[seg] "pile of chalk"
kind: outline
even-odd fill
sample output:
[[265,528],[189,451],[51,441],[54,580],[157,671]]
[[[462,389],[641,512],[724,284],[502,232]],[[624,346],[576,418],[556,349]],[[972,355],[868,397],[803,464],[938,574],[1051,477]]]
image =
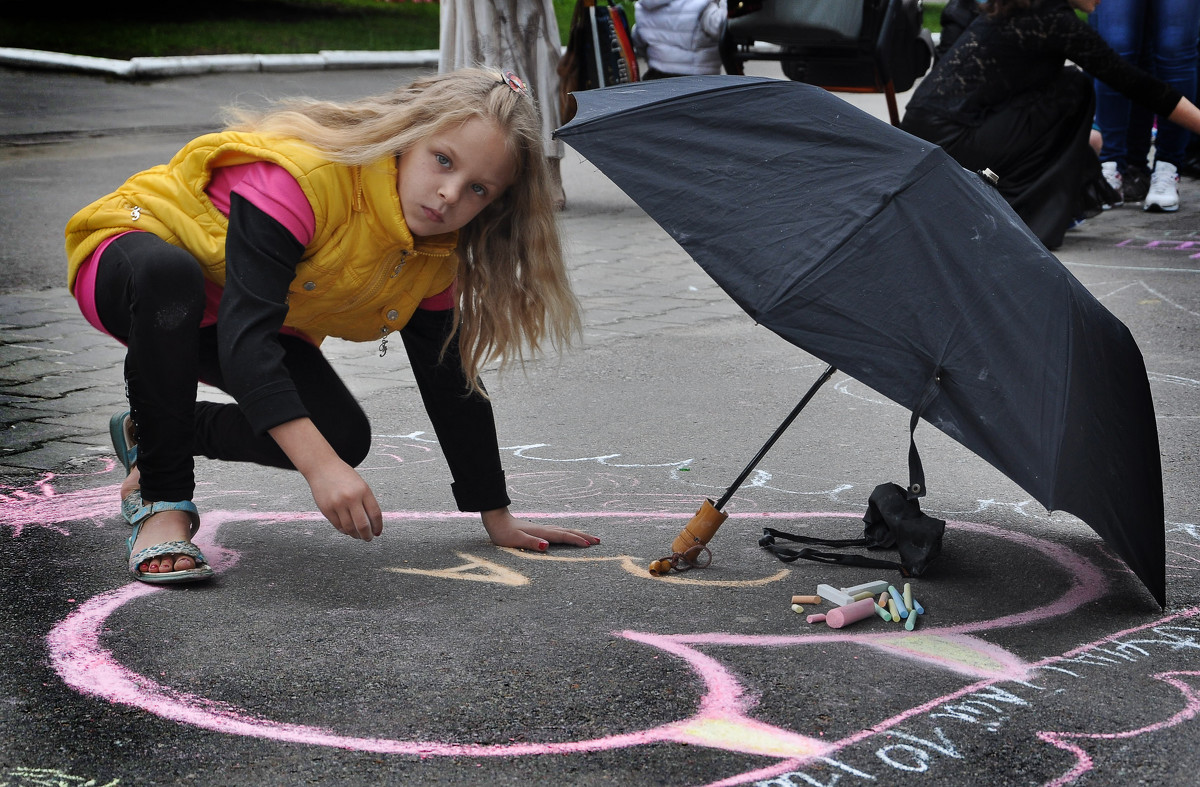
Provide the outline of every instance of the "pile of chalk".
[[811,624],[823,622],[831,628],[840,628],[876,615],[887,622],[904,622],[905,630],[913,631],[919,616],[924,614],[924,607],[913,597],[911,583],[904,583],[902,591],[882,579],[847,588],[836,588],[826,584],[818,585],[816,595],[792,595],[791,609],[798,614],[804,614],[804,604],[816,605],[826,602],[835,606],[828,613],[809,614],[806,619]]

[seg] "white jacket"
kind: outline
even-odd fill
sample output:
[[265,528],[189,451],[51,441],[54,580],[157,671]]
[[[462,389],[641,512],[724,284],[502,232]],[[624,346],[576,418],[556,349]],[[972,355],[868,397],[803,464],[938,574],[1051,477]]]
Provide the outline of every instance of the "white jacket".
[[635,23],[632,33],[635,48],[645,52],[649,67],[670,74],[719,74],[722,68],[717,44],[726,16],[725,0],[637,0],[635,7]]

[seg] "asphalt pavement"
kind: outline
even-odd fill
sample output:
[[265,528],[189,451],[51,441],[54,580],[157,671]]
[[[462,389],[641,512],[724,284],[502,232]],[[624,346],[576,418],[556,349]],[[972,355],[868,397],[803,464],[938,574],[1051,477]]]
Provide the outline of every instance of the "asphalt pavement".
[[[476,517],[454,512],[448,473],[402,353],[335,341],[327,349],[373,420],[375,445],[362,470],[386,510],[384,537],[364,545],[324,524],[298,474],[199,460],[200,543],[220,575],[211,585],[154,590],[127,577],[118,496],[121,473],[107,440],[106,419],[123,405],[120,346],[86,326],[65,289],[61,228],[75,210],[219,123],[220,106],[294,94],[341,97],[382,92],[426,66],[137,75],[10,67],[0,72],[0,424],[0,784],[15,785],[483,785],[1186,785],[1200,768],[1200,503],[1196,452],[1200,407],[1200,188],[1185,178],[1177,214],[1149,214],[1130,204],[1072,229],[1057,256],[1133,332],[1146,360],[1160,431],[1167,526],[1167,607],[1162,610],[1098,537],[1070,514],[1050,513],[987,464],[927,425],[917,431],[930,488],[922,508],[948,522],[943,554],[928,575],[910,582],[925,611],[914,630],[876,618],[835,630],[791,610],[791,596],[881,579],[901,586],[898,572],[777,561],[756,544],[763,525],[845,539],[860,534],[868,496],[877,483],[906,480],[908,413],[841,373],[823,388],[730,502],[708,568],[656,578],[646,571],[705,499],[723,492],[825,366],[752,322],[661,229],[588,162],[568,149],[562,222],[573,280],[585,310],[585,341],[569,352],[487,380],[516,511],[524,516],[592,531],[600,546],[535,554],[491,547]],[[881,95],[845,95],[847,100],[884,118]]]

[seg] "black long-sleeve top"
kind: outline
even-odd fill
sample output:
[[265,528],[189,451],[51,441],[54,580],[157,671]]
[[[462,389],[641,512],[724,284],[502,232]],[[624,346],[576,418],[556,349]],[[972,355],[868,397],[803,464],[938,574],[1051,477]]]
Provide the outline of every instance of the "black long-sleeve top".
[[1035,0],[1031,8],[1002,18],[992,18],[981,14],[944,56],[940,58],[915,91],[908,104],[907,111],[917,110],[950,119],[967,126],[978,126],[994,110],[1015,97],[1053,82],[1068,60],[1132,100],[1165,117],[1174,110],[1183,94],[1123,60],[1094,29],[1078,18],[1067,0]]
[[[287,293],[305,248],[284,226],[235,192],[231,196],[228,233],[226,240],[226,281],[218,312],[217,328],[221,368],[226,384],[256,433],[263,434],[275,426],[309,415],[283,362],[283,350],[276,338],[287,314]],[[423,400],[454,479],[452,489],[460,511],[483,511],[510,505],[500,460],[493,412],[488,399],[470,392],[460,359],[457,338],[452,338],[444,355],[441,351],[453,327],[453,310],[433,311],[419,309],[400,332]]]

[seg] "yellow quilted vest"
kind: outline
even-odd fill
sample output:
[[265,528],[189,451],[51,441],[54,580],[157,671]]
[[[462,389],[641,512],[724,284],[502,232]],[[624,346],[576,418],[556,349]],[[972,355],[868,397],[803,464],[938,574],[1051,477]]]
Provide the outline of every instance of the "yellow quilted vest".
[[330,163],[319,151],[302,142],[237,132],[223,132],[195,138],[167,163],[134,175],[115,192],[96,201],[72,217],[65,230],[69,286],[73,292],[79,267],[106,237],[130,230],[148,231],[196,256],[207,278],[223,286],[225,278],[225,237],[229,221],[204,194],[214,168],[264,160],[280,165],[296,178],[315,212],[316,229],[289,288],[289,310],[284,323],[319,342],[328,335],[353,341],[372,341],[404,326],[422,299],[443,291],[453,282],[457,266],[457,232],[415,240],[403,219],[397,188],[397,165],[394,156],[364,167]]

